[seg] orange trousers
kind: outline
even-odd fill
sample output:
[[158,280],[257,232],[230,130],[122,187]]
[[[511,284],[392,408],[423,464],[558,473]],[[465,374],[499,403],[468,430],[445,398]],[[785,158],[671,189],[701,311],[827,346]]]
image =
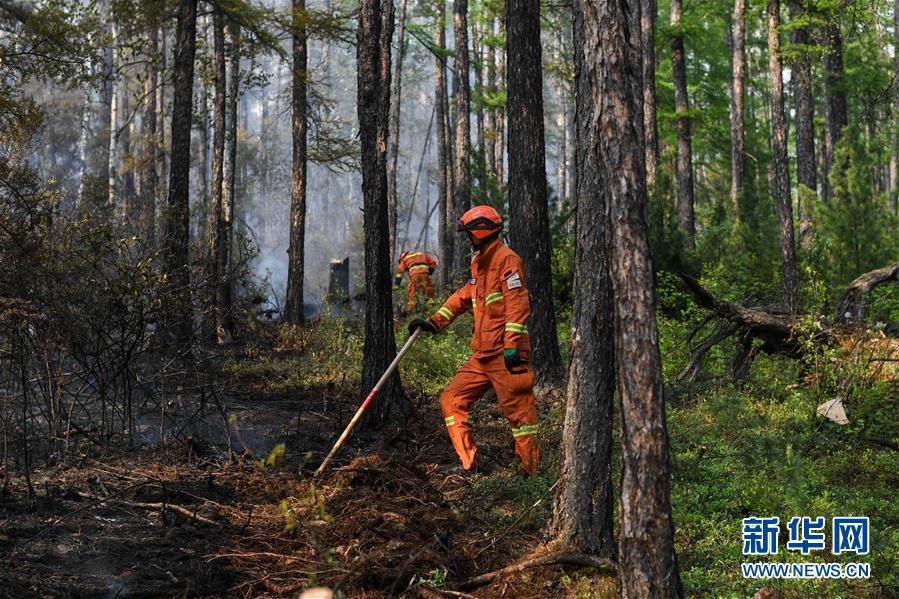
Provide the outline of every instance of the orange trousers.
[[495,390],[500,408],[510,423],[515,443],[515,448],[523,469],[531,475],[535,474],[541,458],[535,437],[538,428],[533,389],[534,374],[530,366],[521,367],[522,372],[513,374],[506,369],[502,354],[483,358],[473,357],[459,368],[453,379],[441,395],[440,403],[451,440],[464,468],[473,470],[478,464],[477,448],[471,434],[471,411],[474,405],[491,387]]
[[418,297],[419,293],[423,293],[426,298],[433,298],[435,295],[433,286],[430,275],[425,272],[421,274],[410,274],[409,282],[407,286],[407,308],[410,312],[415,309],[418,301]]

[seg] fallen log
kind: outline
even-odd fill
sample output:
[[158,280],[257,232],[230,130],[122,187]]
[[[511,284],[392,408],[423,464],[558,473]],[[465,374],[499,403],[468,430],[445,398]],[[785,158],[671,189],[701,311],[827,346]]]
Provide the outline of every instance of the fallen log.
[[862,323],[864,319],[868,297],[875,287],[888,281],[899,282],[899,261],[891,265],[864,273],[851,282],[839,299],[835,311],[835,322],[848,325]]

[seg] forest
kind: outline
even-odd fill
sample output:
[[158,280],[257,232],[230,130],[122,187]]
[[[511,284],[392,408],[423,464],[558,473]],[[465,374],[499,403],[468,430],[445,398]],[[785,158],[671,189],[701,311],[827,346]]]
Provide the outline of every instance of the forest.
[[899,178],[899,0],[0,0],[0,597],[599,598],[751,597],[755,599],[899,597]]

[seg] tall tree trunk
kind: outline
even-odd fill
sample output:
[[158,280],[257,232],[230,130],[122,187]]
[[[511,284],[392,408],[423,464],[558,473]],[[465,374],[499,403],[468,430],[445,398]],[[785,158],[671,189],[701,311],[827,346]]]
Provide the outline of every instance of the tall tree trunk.
[[[468,38],[468,0],[454,0],[453,9],[455,51],[453,87],[455,99],[455,137],[454,174],[455,186],[453,195],[454,217],[453,222],[460,218],[471,206],[471,185],[469,157],[470,145],[470,96]],[[463,271],[468,265],[468,249],[465,243],[456,243],[454,247],[453,267],[454,271]]]
[[288,274],[285,307],[285,320],[289,323],[299,325],[304,323],[303,300],[304,266],[304,251],[306,215],[307,163],[307,38],[305,6],[305,0],[293,0],[293,25],[292,48],[293,56],[292,79],[292,185],[290,219],[290,232],[288,254]]
[[[200,209],[197,220],[197,234],[199,240],[208,242],[209,232],[208,227],[210,206],[209,195],[209,180],[207,169],[209,161],[209,91],[205,79],[200,78],[199,87],[199,93],[197,114],[199,118],[198,131],[198,139],[197,189]],[[200,20],[200,28],[204,40],[204,48],[209,46],[209,15],[204,15]],[[206,55],[199,60],[206,60]]]
[[[361,0],[357,38],[357,66],[358,70],[357,107],[360,130],[362,165],[362,185],[364,208],[363,227],[364,231],[366,300],[365,311],[365,332],[361,381],[363,393],[368,393],[375,385],[396,353],[393,320],[391,284],[386,163],[388,112],[390,101],[390,57],[393,23],[393,0]],[[363,424],[370,427],[386,419],[391,405],[402,392],[399,377],[396,373],[382,391],[378,400],[367,412]]]
[[218,313],[221,317],[221,327],[230,334],[234,334],[233,317],[233,293],[235,269],[233,251],[233,225],[235,218],[236,194],[237,151],[240,66],[240,49],[241,39],[240,26],[231,20],[226,28],[231,44],[231,54],[229,60],[228,91],[227,95],[228,105],[226,110],[224,174],[222,201],[222,249],[219,270],[220,274],[218,295],[219,305]]
[[393,264],[397,250],[397,217],[398,203],[397,174],[399,142],[403,62],[405,51],[405,26],[407,6],[407,0],[401,0],[397,34],[397,51],[393,74],[393,89],[391,97],[389,128],[388,134],[389,138],[387,171],[388,177],[388,207],[390,234],[390,263]]
[[135,209],[137,205],[133,163],[131,135],[131,130],[133,123],[128,118],[130,110],[130,92],[128,79],[124,77],[119,87],[119,100],[118,104],[120,127],[120,135],[117,152],[118,156],[118,168],[121,180],[119,195],[121,208],[121,223],[125,230],[129,230],[136,217]]
[[155,158],[158,186],[156,202],[161,221],[154,230],[152,242],[154,246],[159,242],[163,232],[167,226],[165,221],[166,217],[165,199],[167,192],[167,186],[161,183],[167,180],[165,126],[165,72],[167,64],[167,55],[166,32],[165,28],[161,27],[158,32],[160,63],[156,73],[156,112],[157,133]]
[[614,346],[608,341],[614,338],[614,318],[610,272],[610,224],[607,217],[608,201],[595,160],[595,150],[590,134],[591,123],[594,113],[591,89],[584,62],[584,16],[581,1],[572,2],[572,39],[574,51],[576,168],[578,185],[575,190],[575,227],[576,243],[571,355],[568,377],[559,488],[555,496],[550,531],[557,544],[581,552],[612,558],[617,554],[613,532],[613,510],[615,499],[612,483],[613,405],[615,386]]
[[110,102],[109,115],[109,144],[108,153],[106,213],[105,219],[109,224],[114,221],[116,208],[118,164],[119,164],[118,150],[120,114],[120,87],[117,69],[117,65],[119,61],[118,34],[118,26],[114,17],[110,17],[110,33],[111,37],[110,46],[107,53],[109,80],[109,98]]
[[143,144],[143,155],[140,186],[141,198],[141,220],[139,230],[151,244],[154,238],[159,180],[156,170],[156,155],[159,150],[156,146],[158,122],[157,124],[157,114],[154,69],[153,61],[158,51],[158,33],[154,30],[146,34],[145,39],[147,46],[148,63],[144,85],[144,95],[142,112]]
[[789,171],[789,160],[787,152],[787,128],[783,89],[782,66],[780,54],[780,0],[768,0],[768,47],[772,102],[772,120],[773,176],[773,190],[780,220],[781,266],[781,280],[785,307],[790,314],[796,311],[798,300],[798,282]]
[[[500,106],[495,110],[496,130],[496,155],[495,159],[496,167],[496,176],[499,187],[502,188],[505,183],[505,142],[506,120],[506,106]],[[497,49],[497,74],[498,84],[504,88],[506,84],[506,45],[500,45]],[[505,33],[505,26],[504,17],[498,18],[498,35],[502,37]]]
[[[813,227],[810,213],[812,200],[816,199],[817,191],[817,167],[815,155],[814,104],[812,64],[807,51],[812,42],[808,26],[791,28],[791,43],[799,49],[799,53],[792,66],[792,78],[795,102],[796,151],[796,164],[798,191],[798,204],[800,219],[800,242],[803,247],[809,248],[813,234]],[[791,15],[795,21],[805,17],[806,10],[798,0],[792,0],[790,5]]]
[[452,214],[452,202],[450,181],[451,157],[448,148],[449,144],[448,117],[446,109],[447,97],[447,82],[445,46],[445,0],[435,0],[435,29],[434,42],[437,49],[435,69],[435,117],[437,121],[438,236],[439,244],[438,284],[443,288],[447,285],[451,277],[455,241]]
[[210,207],[208,229],[208,240],[210,252],[209,269],[210,293],[209,304],[213,312],[211,327],[216,332],[222,321],[219,297],[220,281],[224,274],[220,268],[225,259],[224,210],[224,176],[227,79],[225,49],[224,16],[220,10],[216,10],[213,19],[213,83],[214,87],[213,128]]
[[[472,52],[475,59],[475,66],[474,70],[475,80],[475,84],[478,95],[483,99],[484,91],[484,55],[482,39],[483,33],[480,29],[476,20],[472,26]],[[479,100],[475,104],[476,128],[476,145],[478,153],[479,167],[478,172],[483,174],[485,167],[484,153],[485,149],[485,133],[483,101]],[[479,180],[481,187],[483,187],[483,180]]]
[[611,271],[615,308],[615,347],[622,425],[621,515],[619,565],[622,598],[680,597],[682,593],[674,547],[674,527],[671,515],[669,455],[661,367],[648,230],[642,121],[642,87],[639,25],[640,6],[628,6],[628,2],[583,1],[585,17],[585,59],[590,79],[596,116],[591,121],[593,151],[609,203],[611,223]]
[[171,164],[166,209],[166,226],[163,241],[163,255],[168,284],[167,300],[169,304],[166,316],[165,329],[172,337],[171,342],[178,353],[189,356],[192,333],[192,313],[189,264],[188,259],[189,235],[189,190],[192,101],[196,32],[197,0],[180,0],[178,7],[173,72],[173,94],[171,128]]
[[677,161],[677,202],[680,225],[687,237],[688,246],[693,247],[695,239],[694,196],[691,131],[691,120],[689,116],[689,107],[683,34],[681,30],[682,8],[682,0],[670,0],[670,22],[673,32],[671,38],[677,137],[678,142]]
[[528,326],[533,347],[533,367],[538,385],[559,386],[563,378],[563,369],[558,346],[555,311],[553,304],[551,270],[551,245],[549,225],[545,164],[539,3],[528,0],[506,0],[506,11],[508,66],[509,172],[509,234],[512,247],[520,254],[525,266],[532,309]]
[[732,78],[730,116],[731,126],[731,208],[736,215],[740,215],[741,203],[740,199],[743,188],[745,165],[745,120],[744,116],[745,82],[745,37],[746,33],[745,14],[745,0],[734,0],[733,17],[732,50]]
[[645,140],[645,156],[646,162],[647,184],[650,191],[654,189],[659,159],[659,147],[657,121],[657,108],[655,75],[656,71],[655,32],[658,8],[656,0],[642,0],[641,5],[641,36],[642,58],[643,94],[643,125]]
[[825,54],[823,59],[824,73],[824,103],[825,137],[823,185],[825,202],[830,199],[833,191],[830,182],[830,174],[834,161],[835,148],[842,136],[843,130],[848,125],[848,113],[846,91],[844,87],[844,77],[842,40],[839,22],[828,26],[825,30]]
[[[496,110],[492,107],[488,107],[485,112],[485,146],[484,150],[488,172],[494,176],[496,172]],[[496,51],[493,38],[495,25],[495,21],[492,17],[489,22],[489,33],[491,37],[490,41],[487,45],[485,64],[486,62],[487,90],[491,99],[496,92],[497,80],[496,57]]]
[[[894,60],[893,110],[892,148],[892,152],[889,170],[889,202],[894,213],[899,213],[899,86],[894,83],[899,80],[899,51],[895,51]],[[893,44],[894,48],[899,48],[899,0],[894,0]]]

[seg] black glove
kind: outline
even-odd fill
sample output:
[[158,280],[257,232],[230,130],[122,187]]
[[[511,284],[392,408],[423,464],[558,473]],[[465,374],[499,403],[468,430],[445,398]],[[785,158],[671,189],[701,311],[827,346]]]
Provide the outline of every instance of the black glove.
[[521,358],[518,349],[506,349],[503,353],[504,362],[507,369],[510,373],[520,373],[524,370],[514,370],[515,368],[526,364],[527,362]]
[[402,282],[402,277],[396,277],[395,280],[395,285],[396,287],[400,287]]
[[413,334],[416,329],[420,329],[426,332],[432,333],[432,334],[437,332],[435,325],[431,321],[423,319],[418,318],[411,321],[408,326],[408,331],[410,335]]
[[429,275],[432,275],[434,273],[435,269],[434,267],[431,267],[427,270],[429,270]]

